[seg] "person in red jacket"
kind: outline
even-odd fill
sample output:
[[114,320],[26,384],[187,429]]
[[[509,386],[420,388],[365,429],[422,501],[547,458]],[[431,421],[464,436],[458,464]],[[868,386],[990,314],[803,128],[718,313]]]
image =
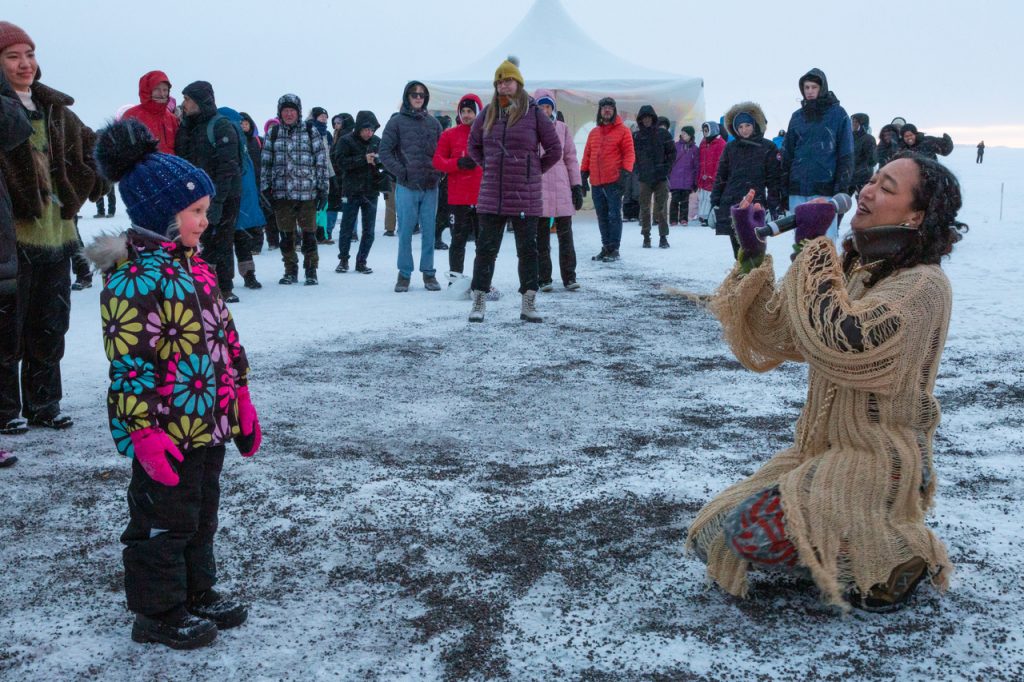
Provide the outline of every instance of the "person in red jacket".
[[133,118],[142,122],[153,134],[159,143],[158,152],[174,155],[174,147],[175,137],[179,127],[179,120],[168,107],[171,84],[166,74],[161,71],[150,71],[141,77],[139,83],[139,104],[124,112],[123,119]]
[[602,240],[602,250],[591,259],[612,262],[618,260],[622,228],[622,193],[629,174],[634,168],[635,156],[632,135],[618,114],[615,100],[606,96],[598,102],[597,126],[590,131],[584,151],[581,169],[584,192],[591,186]]
[[700,144],[699,152],[698,194],[699,204],[698,213],[700,224],[704,226],[708,226],[708,217],[712,207],[710,201],[711,193],[714,188],[720,158],[726,146],[726,142],[720,135],[719,123],[712,121],[704,122],[702,127],[703,139]]
[[476,95],[471,93],[464,96],[458,104],[458,125],[444,131],[439,139],[432,161],[434,168],[447,174],[447,195],[450,214],[449,219],[452,241],[449,251],[449,277],[454,280],[463,273],[466,243],[469,235],[476,233],[478,224],[476,206],[484,170],[468,155],[467,146],[472,124],[483,107],[481,99]]

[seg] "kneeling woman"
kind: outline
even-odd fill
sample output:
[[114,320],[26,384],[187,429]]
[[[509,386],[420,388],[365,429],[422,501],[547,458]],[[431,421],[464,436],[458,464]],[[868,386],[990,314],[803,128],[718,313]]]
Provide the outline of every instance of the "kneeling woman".
[[708,575],[730,594],[746,595],[748,569],[792,571],[809,574],[830,604],[882,611],[899,608],[926,576],[940,590],[947,586],[951,567],[944,544],[925,526],[925,512],[932,503],[936,484],[932,462],[932,439],[940,414],[933,390],[950,317],[952,287],[939,265],[967,228],[956,219],[962,202],[958,181],[944,166],[918,155],[903,155],[885,166],[865,185],[841,257],[825,234],[835,212],[827,202],[797,208],[797,237],[802,248],[780,284],[775,285],[772,263],[753,229],[764,222],[764,211],[747,196],[731,214],[741,249],[738,264],[716,293],[711,304],[734,354],[747,368],[763,373],[788,360],[809,363],[809,386],[804,409],[796,425],[796,444],[775,456],[750,477],[726,489],[703,508],[689,530],[688,547],[706,562]]
[[177,157],[156,153],[157,142],[140,122],[125,119],[101,132],[95,153],[102,173],[118,186],[133,226],[123,235],[99,237],[86,251],[104,277],[101,306],[105,352],[111,363],[108,402],[110,427],[118,452],[132,458],[132,476],[128,490],[130,521],[122,536],[127,606],[136,616],[131,638],[139,642],[156,642],[175,648],[193,648],[213,642],[218,630],[236,626],[246,620],[246,607],[214,589],[217,571],[212,542],[218,525],[219,483],[226,442],[233,439],[244,457],[254,455],[262,437],[247,385],[248,364],[231,317],[218,288],[216,277],[196,252],[214,187],[206,173]]

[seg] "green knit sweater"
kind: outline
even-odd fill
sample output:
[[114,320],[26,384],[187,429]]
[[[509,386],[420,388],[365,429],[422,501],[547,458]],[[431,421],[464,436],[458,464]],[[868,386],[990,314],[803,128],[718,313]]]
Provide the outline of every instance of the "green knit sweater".
[[[33,259],[51,262],[67,257],[79,247],[77,233],[73,220],[61,220],[59,200],[54,192],[44,207],[42,215],[39,219],[16,220],[15,224],[18,247]],[[49,144],[45,118],[35,116],[32,121],[33,131],[30,142],[33,149],[49,157]]]

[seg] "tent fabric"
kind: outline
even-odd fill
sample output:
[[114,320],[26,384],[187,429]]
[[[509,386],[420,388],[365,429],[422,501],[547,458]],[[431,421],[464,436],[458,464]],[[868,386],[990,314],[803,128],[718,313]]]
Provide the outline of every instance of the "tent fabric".
[[659,115],[666,116],[677,130],[684,125],[692,125],[698,129],[705,118],[703,78],[667,73],[632,64],[610,53],[579,28],[557,0],[537,0],[529,12],[505,40],[477,62],[437,79],[424,81],[430,91],[430,109],[438,113],[453,113],[463,95],[473,91],[486,103],[490,101],[493,91],[493,74],[498,65],[510,55],[518,56],[528,92],[532,93],[540,87],[555,91],[557,104],[579,147],[595,121],[598,100],[609,95],[617,100],[618,110],[625,120],[634,120],[640,106],[651,104]]

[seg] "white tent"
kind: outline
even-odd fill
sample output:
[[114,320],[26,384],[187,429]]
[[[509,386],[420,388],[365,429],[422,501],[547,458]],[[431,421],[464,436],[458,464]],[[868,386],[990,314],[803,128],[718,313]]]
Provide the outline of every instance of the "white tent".
[[668,118],[676,128],[692,124],[698,131],[704,119],[703,78],[665,73],[632,64],[608,52],[579,28],[557,0],[537,0],[526,16],[505,40],[477,62],[441,78],[425,81],[430,91],[430,109],[436,112],[453,114],[461,97],[470,92],[476,93],[487,104],[493,93],[493,75],[498,65],[510,55],[517,56],[530,95],[539,87],[554,90],[558,106],[579,146],[596,120],[597,101],[606,96],[615,97],[620,115],[625,119],[635,119],[637,111],[644,104],[651,104],[657,113]]

